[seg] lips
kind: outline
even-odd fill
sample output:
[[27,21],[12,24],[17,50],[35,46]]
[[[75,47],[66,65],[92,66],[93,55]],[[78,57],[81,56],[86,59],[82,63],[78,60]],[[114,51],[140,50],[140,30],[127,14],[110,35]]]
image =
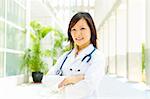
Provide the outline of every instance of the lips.
[[85,38],[75,38],[76,41],[80,41],[84,39]]

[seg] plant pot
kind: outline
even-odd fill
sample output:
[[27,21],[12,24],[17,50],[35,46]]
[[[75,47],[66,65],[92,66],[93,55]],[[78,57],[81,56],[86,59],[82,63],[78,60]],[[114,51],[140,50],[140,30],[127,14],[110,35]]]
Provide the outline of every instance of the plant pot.
[[35,83],[41,83],[42,82],[43,74],[42,72],[32,72],[32,76],[34,84]]

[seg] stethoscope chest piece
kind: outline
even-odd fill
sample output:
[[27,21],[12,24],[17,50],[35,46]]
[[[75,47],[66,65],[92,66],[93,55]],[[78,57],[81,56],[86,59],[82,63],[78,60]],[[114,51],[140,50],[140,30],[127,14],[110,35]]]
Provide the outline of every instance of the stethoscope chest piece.
[[61,69],[59,69],[56,71],[56,75],[60,75],[61,76],[63,72]]

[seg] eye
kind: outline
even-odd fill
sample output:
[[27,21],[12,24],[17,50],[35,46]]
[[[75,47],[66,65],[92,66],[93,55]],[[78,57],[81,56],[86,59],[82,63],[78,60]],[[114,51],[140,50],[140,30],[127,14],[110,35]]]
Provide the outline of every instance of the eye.
[[76,31],[76,29],[71,29],[71,31]]
[[82,27],[81,30],[84,30],[86,28]]

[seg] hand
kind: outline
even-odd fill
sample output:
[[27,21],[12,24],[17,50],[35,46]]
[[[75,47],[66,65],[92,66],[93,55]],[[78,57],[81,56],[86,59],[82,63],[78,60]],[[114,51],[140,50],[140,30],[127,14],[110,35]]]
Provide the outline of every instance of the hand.
[[63,87],[59,87],[59,91],[64,91],[65,87],[66,86],[61,86]]
[[78,75],[70,76],[65,78],[58,86],[58,88],[60,88],[66,86],[70,84],[74,84],[84,79],[84,74],[80,74]]

